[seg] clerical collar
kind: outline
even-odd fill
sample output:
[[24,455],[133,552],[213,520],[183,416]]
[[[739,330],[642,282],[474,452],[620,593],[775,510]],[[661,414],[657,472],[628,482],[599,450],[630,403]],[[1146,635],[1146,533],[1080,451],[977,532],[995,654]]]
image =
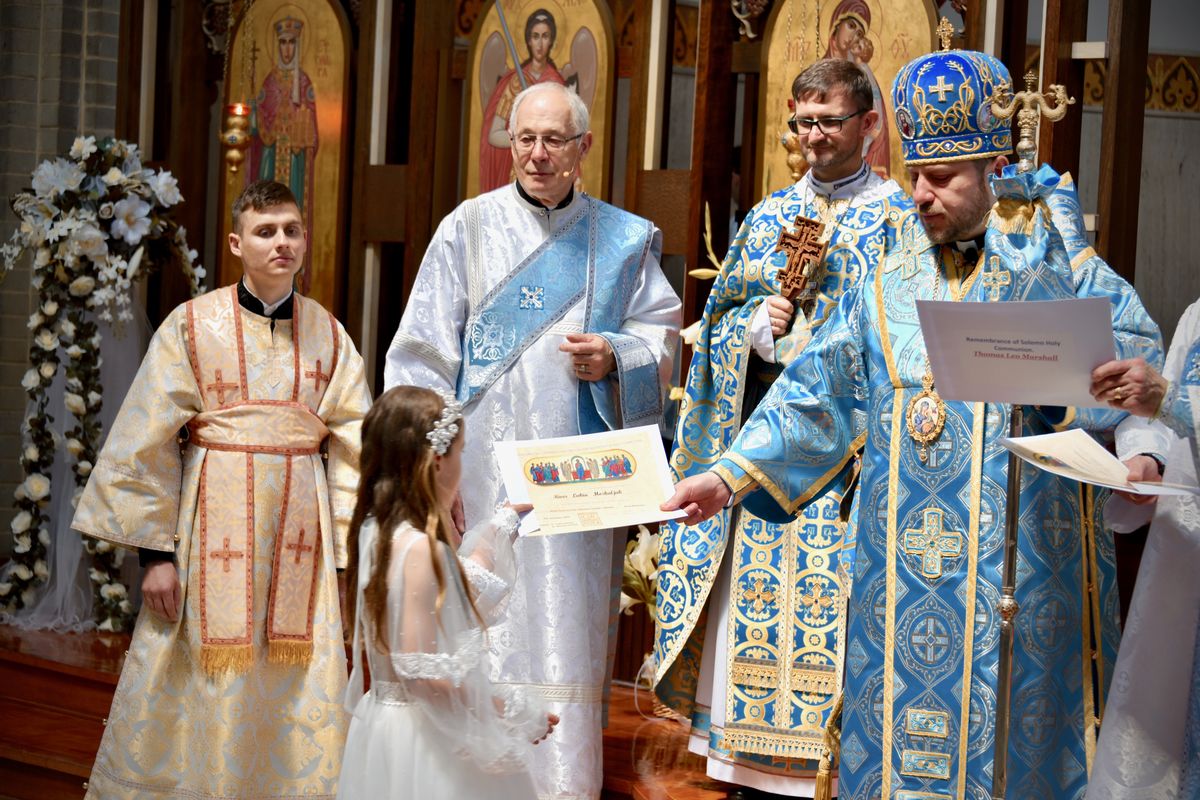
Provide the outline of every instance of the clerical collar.
[[840,199],[857,194],[860,188],[859,184],[866,181],[871,172],[865,160],[854,174],[834,181],[820,181],[810,170],[808,174],[814,192],[830,199]]
[[531,205],[539,209],[548,210],[561,210],[570,204],[574,198],[574,187],[572,186],[562,201],[552,208],[546,205],[537,199],[528,194],[519,181],[515,181],[515,186],[521,198]]
[[971,239],[953,242],[955,246],[963,256],[964,265],[968,266],[974,266],[977,261],[984,246],[985,234],[981,234]]
[[238,299],[241,306],[252,313],[269,318],[271,321],[293,319],[294,290],[281,300],[271,304],[265,304],[249,290],[243,278],[238,284]]

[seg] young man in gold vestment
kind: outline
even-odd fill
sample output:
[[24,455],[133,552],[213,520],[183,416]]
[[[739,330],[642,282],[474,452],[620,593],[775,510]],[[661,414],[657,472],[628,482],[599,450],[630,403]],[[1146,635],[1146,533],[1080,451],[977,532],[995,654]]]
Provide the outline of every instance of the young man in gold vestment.
[[77,508],[72,526],[83,534],[137,550],[144,568],[143,602],[88,787],[87,798],[231,798],[334,797],[347,721],[341,705],[346,673],[335,569],[346,565],[345,537],[357,487],[361,421],[370,403],[360,356],[342,326],[320,304],[294,293],[292,283],[308,249],[304,221],[290,189],[277,182],[261,181],[248,186],[234,204],[229,248],[244,264],[240,283],[210,292],[175,309],[158,330],[114,424]]

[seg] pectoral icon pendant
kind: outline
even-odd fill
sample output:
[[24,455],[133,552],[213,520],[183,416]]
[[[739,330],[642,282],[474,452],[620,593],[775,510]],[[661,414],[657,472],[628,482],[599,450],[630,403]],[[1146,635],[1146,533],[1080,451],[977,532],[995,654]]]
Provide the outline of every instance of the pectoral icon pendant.
[[922,379],[923,389],[908,401],[906,412],[906,422],[909,435],[919,446],[919,457],[922,462],[927,462],[929,445],[938,439],[945,426],[946,406],[934,388],[932,373],[927,369]]

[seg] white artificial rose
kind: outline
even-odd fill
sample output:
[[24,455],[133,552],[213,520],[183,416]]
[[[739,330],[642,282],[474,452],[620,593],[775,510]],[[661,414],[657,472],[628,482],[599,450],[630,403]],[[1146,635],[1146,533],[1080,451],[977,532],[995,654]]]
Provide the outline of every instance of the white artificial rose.
[[73,360],[76,360],[83,356],[85,352],[78,344],[73,344],[66,348],[65,352],[68,357]]
[[92,567],[89,571],[89,578],[94,583],[102,585],[108,583],[108,577],[106,573]]
[[87,136],[85,137],[76,137],[69,152],[71,157],[81,161],[85,160],[98,150],[94,136]]
[[31,586],[21,593],[21,599],[24,607],[28,608],[32,606],[36,597],[36,587]]
[[40,579],[44,581],[49,577],[49,572],[47,564],[44,560],[39,559],[35,561],[33,570],[35,575]]
[[11,593],[12,589],[12,584],[9,582],[0,582],[0,597],[6,596]]
[[41,348],[46,351],[51,352],[55,351],[59,346],[59,342],[58,338],[50,328],[43,328],[35,338],[35,343]]
[[59,309],[59,304],[53,300],[48,300],[42,305],[41,309],[44,314],[49,317],[52,317],[56,315]]
[[84,448],[83,444],[75,438],[70,437],[65,441],[65,446],[67,450],[72,456],[77,457],[83,452]]
[[102,401],[102,395],[93,390],[88,392],[87,401],[89,408],[98,408]]
[[23,533],[29,529],[32,523],[32,515],[27,511],[22,511],[15,515],[10,524],[10,528],[14,534],[19,534]]
[[121,601],[118,606],[119,610],[123,613],[128,614],[132,612],[132,605],[128,599]]
[[45,319],[39,311],[31,314],[27,322],[27,329],[34,330],[44,325]]
[[21,383],[23,388],[27,391],[31,391],[39,386],[41,382],[38,369],[30,368],[24,374]]
[[171,173],[166,171],[162,171],[150,177],[149,182],[160,204],[164,206],[170,206],[178,203],[182,200],[177,181]]
[[60,338],[65,341],[73,341],[76,333],[76,327],[74,323],[69,320],[64,318],[59,321],[58,329]]
[[23,581],[29,581],[33,576],[33,574],[26,564],[17,564],[12,573],[18,578]]
[[98,630],[112,632],[116,630],[115,623],[112,617],[108,617],[97,626]]
[[24,455],[25,459],[31,462],[35,462],[39,460],[40,452],[38,448],[34,445],[28,445],[24,451]]
[[108,600],[119,600],[125,598],[127,594],[125,587],[119,583],[107,583],[100,588],[100,594],[103,599]]
[[91,472],[94,466],[88,461],[80,461],[76,467],[76,472],[82,477],[87,477]]
[[108,186],[113,186],[121,183],[125,178],[125,174],[118,168],[114,166],[109,169],[100,179]]
[[64,393],[64,404],[68,411],[69,411],[77,417],[87,413],[87,407],[83,399],[80,395],[73,393]]
[[93,260],[101,260],[108,254],[107,237],[102,231],[92,225],[84,225],[77,230],[72,238],[72,243],[79,253]]
[[18,501],[23,501],[27,499],[27,497],[24,484],[19,484],[14,491],[14,499]]
[[26,497],[36,502],[46,498],[49,494],[51,486],[50,480],[45,476],[39,473],[31,473],[25,480],[22,485]]
[[68,290],[71,295],[77,297],[84,297],[90,294],[95,287],[95,279],[89,276],[81,276],[74,279],[69,285]]
[[114,205],[110,202],[104,202],[98,210],[98,216],[102,219],[112,219],[114,212]]
[[38,534],[38,539],[41,544],[48,547],[50,544],[50,534],[48,528],[40,528]]
[[50,263],[51,257],[51,252],[49,248],[45,247],[41,247],[35,252],[34,266],[38,268],[45,267]]
[[94,551],[101,554],[111,552],[115,546],[105,540],[95,540],[94,545]]
[[27,534],[14,536],[13,540],[14,544],[13,548],[13,552],[17,554],[21,554],[29,552],[31,545],[31,537]]
[[57,370],[57,365],[52,362],[45,362],[39,366],[38,371],[41,377],[48,380],[53,378]]

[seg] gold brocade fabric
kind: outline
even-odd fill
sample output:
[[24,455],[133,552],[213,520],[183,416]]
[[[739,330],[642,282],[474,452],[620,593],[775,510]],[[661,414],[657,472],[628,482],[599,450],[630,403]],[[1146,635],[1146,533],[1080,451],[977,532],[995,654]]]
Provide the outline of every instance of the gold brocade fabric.
[[[159,328],[119,414],[79,504],[73,526],[82,533],[128,546],[174,551],[183,590],[182,618],[173,624],[144,608],[139,617],[89,783],[88,798],[278,798],[335,796],[347,721],[341,703],[346,674],[334,565],[345,565],[345,530],[354,505],[361,421],[370,401],[360,359],[344,329],[336,328],[340,358],[332,373],[315,414],[329,430],[327,463],[318,455],[252,454],[254,486],[250,624],[253,658],[249,671],[208,677],[201,667],[198,501],[201,469],[207,451],[193,442],[181,450],[175,436],[205,408],[187,353],[187,315],[181,306]],[[306,470],[317,485],[321,539],[312,606],[312,658],[307,665],[269,663],[266,636],[273,568],[289,457],[294,471]],[[287,401],[292,397],[296,373],[314,368],[303,349],[296,359],[290,321],[278,320],[272,330],[269,320],[239,308],[248,387],[251,397]],[[297,295],[298,315],[324,313],[318,304]]]

